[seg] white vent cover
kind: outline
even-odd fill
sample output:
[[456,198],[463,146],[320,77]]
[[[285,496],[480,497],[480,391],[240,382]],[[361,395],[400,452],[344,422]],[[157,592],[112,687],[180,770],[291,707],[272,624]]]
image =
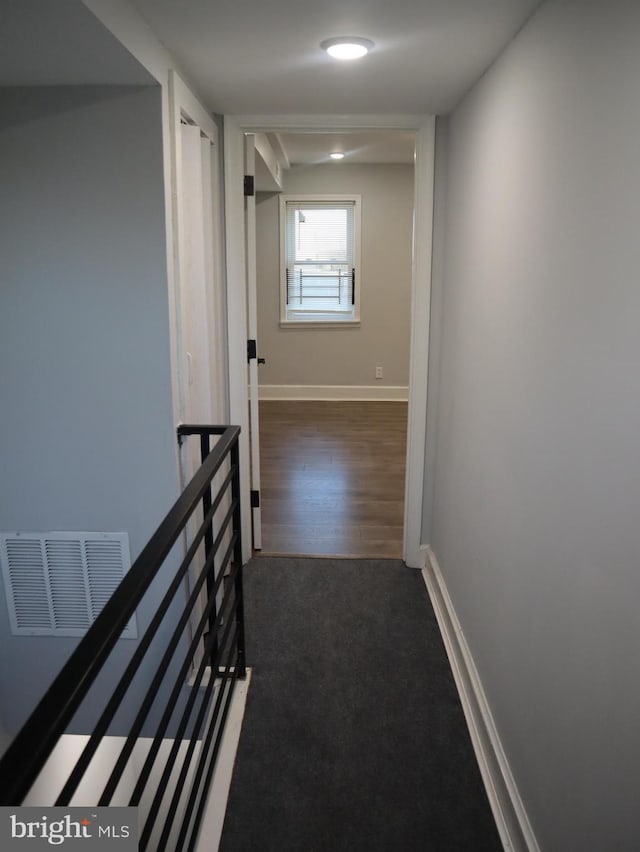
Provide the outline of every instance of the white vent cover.
[[[44,533],[17,532],[13,533],[0,533],[0,558],[12,631],[13,635],[41,635],[82,636],[94,621],[131,566],[127,533],[52,532]],[[137,628],[134,615],[121,635],[125,638],[137,638]]]

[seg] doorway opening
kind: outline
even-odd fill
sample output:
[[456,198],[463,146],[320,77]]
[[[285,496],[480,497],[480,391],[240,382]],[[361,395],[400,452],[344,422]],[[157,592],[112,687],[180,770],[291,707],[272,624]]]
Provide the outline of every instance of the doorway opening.
[[[424,552],[421,541],[426,424],[433,186],[434,144],[435,119],[430,116],[272,116],[224,116],[227,283],[230,393],[231,420],[241,425],[244,437],[241,441],[241,476],[245,489],[242,508],[244,528],[250,528],[255,504],[249,497],[253,489],[252,476],[261,472],[250,468],[248,436],[256,433],[250,426],[248,399],[257,400],[259,393],[256,368],[254,385],[247,370],[248,306],[253,297],[247,285],[247,272],[251,262],[250,237],[245,226],[245,135],[288,133],[304,134],[349,133],[366,130],[401,131],[415,134],[414,195],[409,344],[409,362],[406,465],[404,497],[402,557],[408,566],[424,567]],[[243,557],[248,560],[253,552],[246,536],[243,540]],[[258,354],[269,362],[268,353],[259,351],[262,343],[258,340]],[[308,333],[309,329],[290,329],[291,334]],[[277,278],[275,284],[276,305],[279,297]]]
[[255,133],[255,226],[257,338],[264,365],[259,367],[261,547],[264,554],[402,557],[411,315],[415,132],[405,131],[359,131],[336,133]]

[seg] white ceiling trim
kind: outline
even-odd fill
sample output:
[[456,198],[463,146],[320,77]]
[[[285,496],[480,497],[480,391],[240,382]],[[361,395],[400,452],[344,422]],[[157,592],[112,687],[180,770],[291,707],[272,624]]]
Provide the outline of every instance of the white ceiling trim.
[[434,117],[428,114],[403,114],[341,115],[304,114],[292,115],[266,115],[254,114],[240,115],[230,114],[224,117],[231,119],[242,130],[269,132],[283,131],[301,133],[327,132],[326,133],[348,130],[381,130],[418,131],[430,123]]

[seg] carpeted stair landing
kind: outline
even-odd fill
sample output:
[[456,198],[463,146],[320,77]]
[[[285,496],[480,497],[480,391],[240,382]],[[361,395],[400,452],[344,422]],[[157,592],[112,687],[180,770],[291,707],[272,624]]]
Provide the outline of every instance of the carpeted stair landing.
[[252,559],[245,571],[246,621],[248,661],[253,673],[221,843],[222,852],[469,852],[498,852],[502,849],[488,803],[439,631],[420,573],[395,560],[264,558]]

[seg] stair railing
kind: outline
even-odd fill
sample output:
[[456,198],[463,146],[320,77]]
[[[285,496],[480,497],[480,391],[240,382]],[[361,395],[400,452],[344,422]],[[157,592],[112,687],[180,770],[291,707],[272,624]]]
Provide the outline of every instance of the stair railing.
[[[0,761],[0,805],[126,805],[139,807],[140,850],[193,849],[197,839],[237,678],[245,678],[245,658],[238,427],[180,426],[177,433],[180,444],[190,436],[200,436],[201,465],[41,700]],[[53,801],[29,801],[28,794],[67,734],[85,734],[80,756],[52,796]],[[107,739],[114,755],[97,794],[93,775],[90,802],[83,784],[94,758]],[[121,632],[146,601],[147,622],[138,641],[120,640]],[[96,700],[96,685],[110,677],[106,700]]]

